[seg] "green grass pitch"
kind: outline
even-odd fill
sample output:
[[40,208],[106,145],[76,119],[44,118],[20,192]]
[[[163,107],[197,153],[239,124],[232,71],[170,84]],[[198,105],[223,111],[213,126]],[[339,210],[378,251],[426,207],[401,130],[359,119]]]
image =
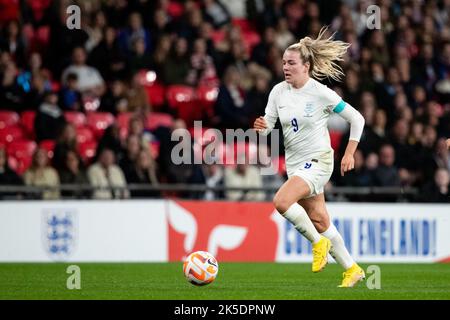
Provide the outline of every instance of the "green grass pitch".
[[[221,263],[217,280],[211,284],[203,287],[193,286],[184,279],[181,263],[101,263],[77,264],[81,269],[81,290],[70,290],[65,287],[69,275],[65,271],[70,264],[55,263],[51,264],[0,264],[0,299],[173,299],[190,300],[201,299],[213,300],[220,299],[239,300],[266,299],[286,300],[301,299],[450,299],[450,264],[377,264],[381,269],[381,289],[368,289],[365,282],[359,284],[357,288],[345,289],[337,288],[342,276],[342,269],[336,264],[329,264],[323,272],[316,274],[310,273],[311,264],[253,263]],[[367,265],[360,265],[366,270]]]

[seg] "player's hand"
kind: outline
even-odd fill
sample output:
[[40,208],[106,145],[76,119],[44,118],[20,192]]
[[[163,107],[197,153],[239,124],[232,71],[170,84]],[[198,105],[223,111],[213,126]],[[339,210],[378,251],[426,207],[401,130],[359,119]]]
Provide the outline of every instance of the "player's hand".
[[450,151],[450,138],[446,140],[447,147]]
[[267,128],[267,124],[264,118],[262,117],[260,117],[256,119],[254,123],[254,127],[253,128],[258,132],[260,132]]
[[342,159],[341,162],[341,176],[344,176],[345,172],[347,172],[354,169],[354,159],[353,155],[349,154],[345,154]]

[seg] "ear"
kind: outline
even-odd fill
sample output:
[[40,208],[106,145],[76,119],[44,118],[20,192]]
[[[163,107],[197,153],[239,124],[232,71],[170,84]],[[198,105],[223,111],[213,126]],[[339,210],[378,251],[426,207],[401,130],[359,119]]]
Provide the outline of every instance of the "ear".
[[305,69],[307,72],[308,74],[310,70],[310,63],[309,62],[305,62],[304,65]]

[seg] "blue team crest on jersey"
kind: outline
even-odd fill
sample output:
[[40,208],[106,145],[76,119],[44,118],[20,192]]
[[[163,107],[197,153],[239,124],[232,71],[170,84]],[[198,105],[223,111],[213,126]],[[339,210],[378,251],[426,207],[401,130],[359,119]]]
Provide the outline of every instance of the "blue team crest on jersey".
[[314,110],[314,106],[313,102],[308,102],[305,104],[304,113],[304,117],[312,117],[313,115]]
[[70,209],[46,209],[42,215],[42,237],[45,250],[51,259],[59,261],[66,260],[73,252],[77,241],[77,216],[75,211]]

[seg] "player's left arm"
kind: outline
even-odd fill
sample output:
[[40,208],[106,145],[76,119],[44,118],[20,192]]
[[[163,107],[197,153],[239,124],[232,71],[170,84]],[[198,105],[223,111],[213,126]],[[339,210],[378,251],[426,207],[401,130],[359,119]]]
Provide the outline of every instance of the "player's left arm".
[[345,153],[341,161],[341,174],[342,176],[347,172],[354,169],[354,154],[356,150],[358,145],[364,128],[365,122],[364,117],[353,107],[349,104],[342,100],[336,106],[333,111],[337,113],[348,122],[350,123],[350,134],[349,141],[346,148]]

